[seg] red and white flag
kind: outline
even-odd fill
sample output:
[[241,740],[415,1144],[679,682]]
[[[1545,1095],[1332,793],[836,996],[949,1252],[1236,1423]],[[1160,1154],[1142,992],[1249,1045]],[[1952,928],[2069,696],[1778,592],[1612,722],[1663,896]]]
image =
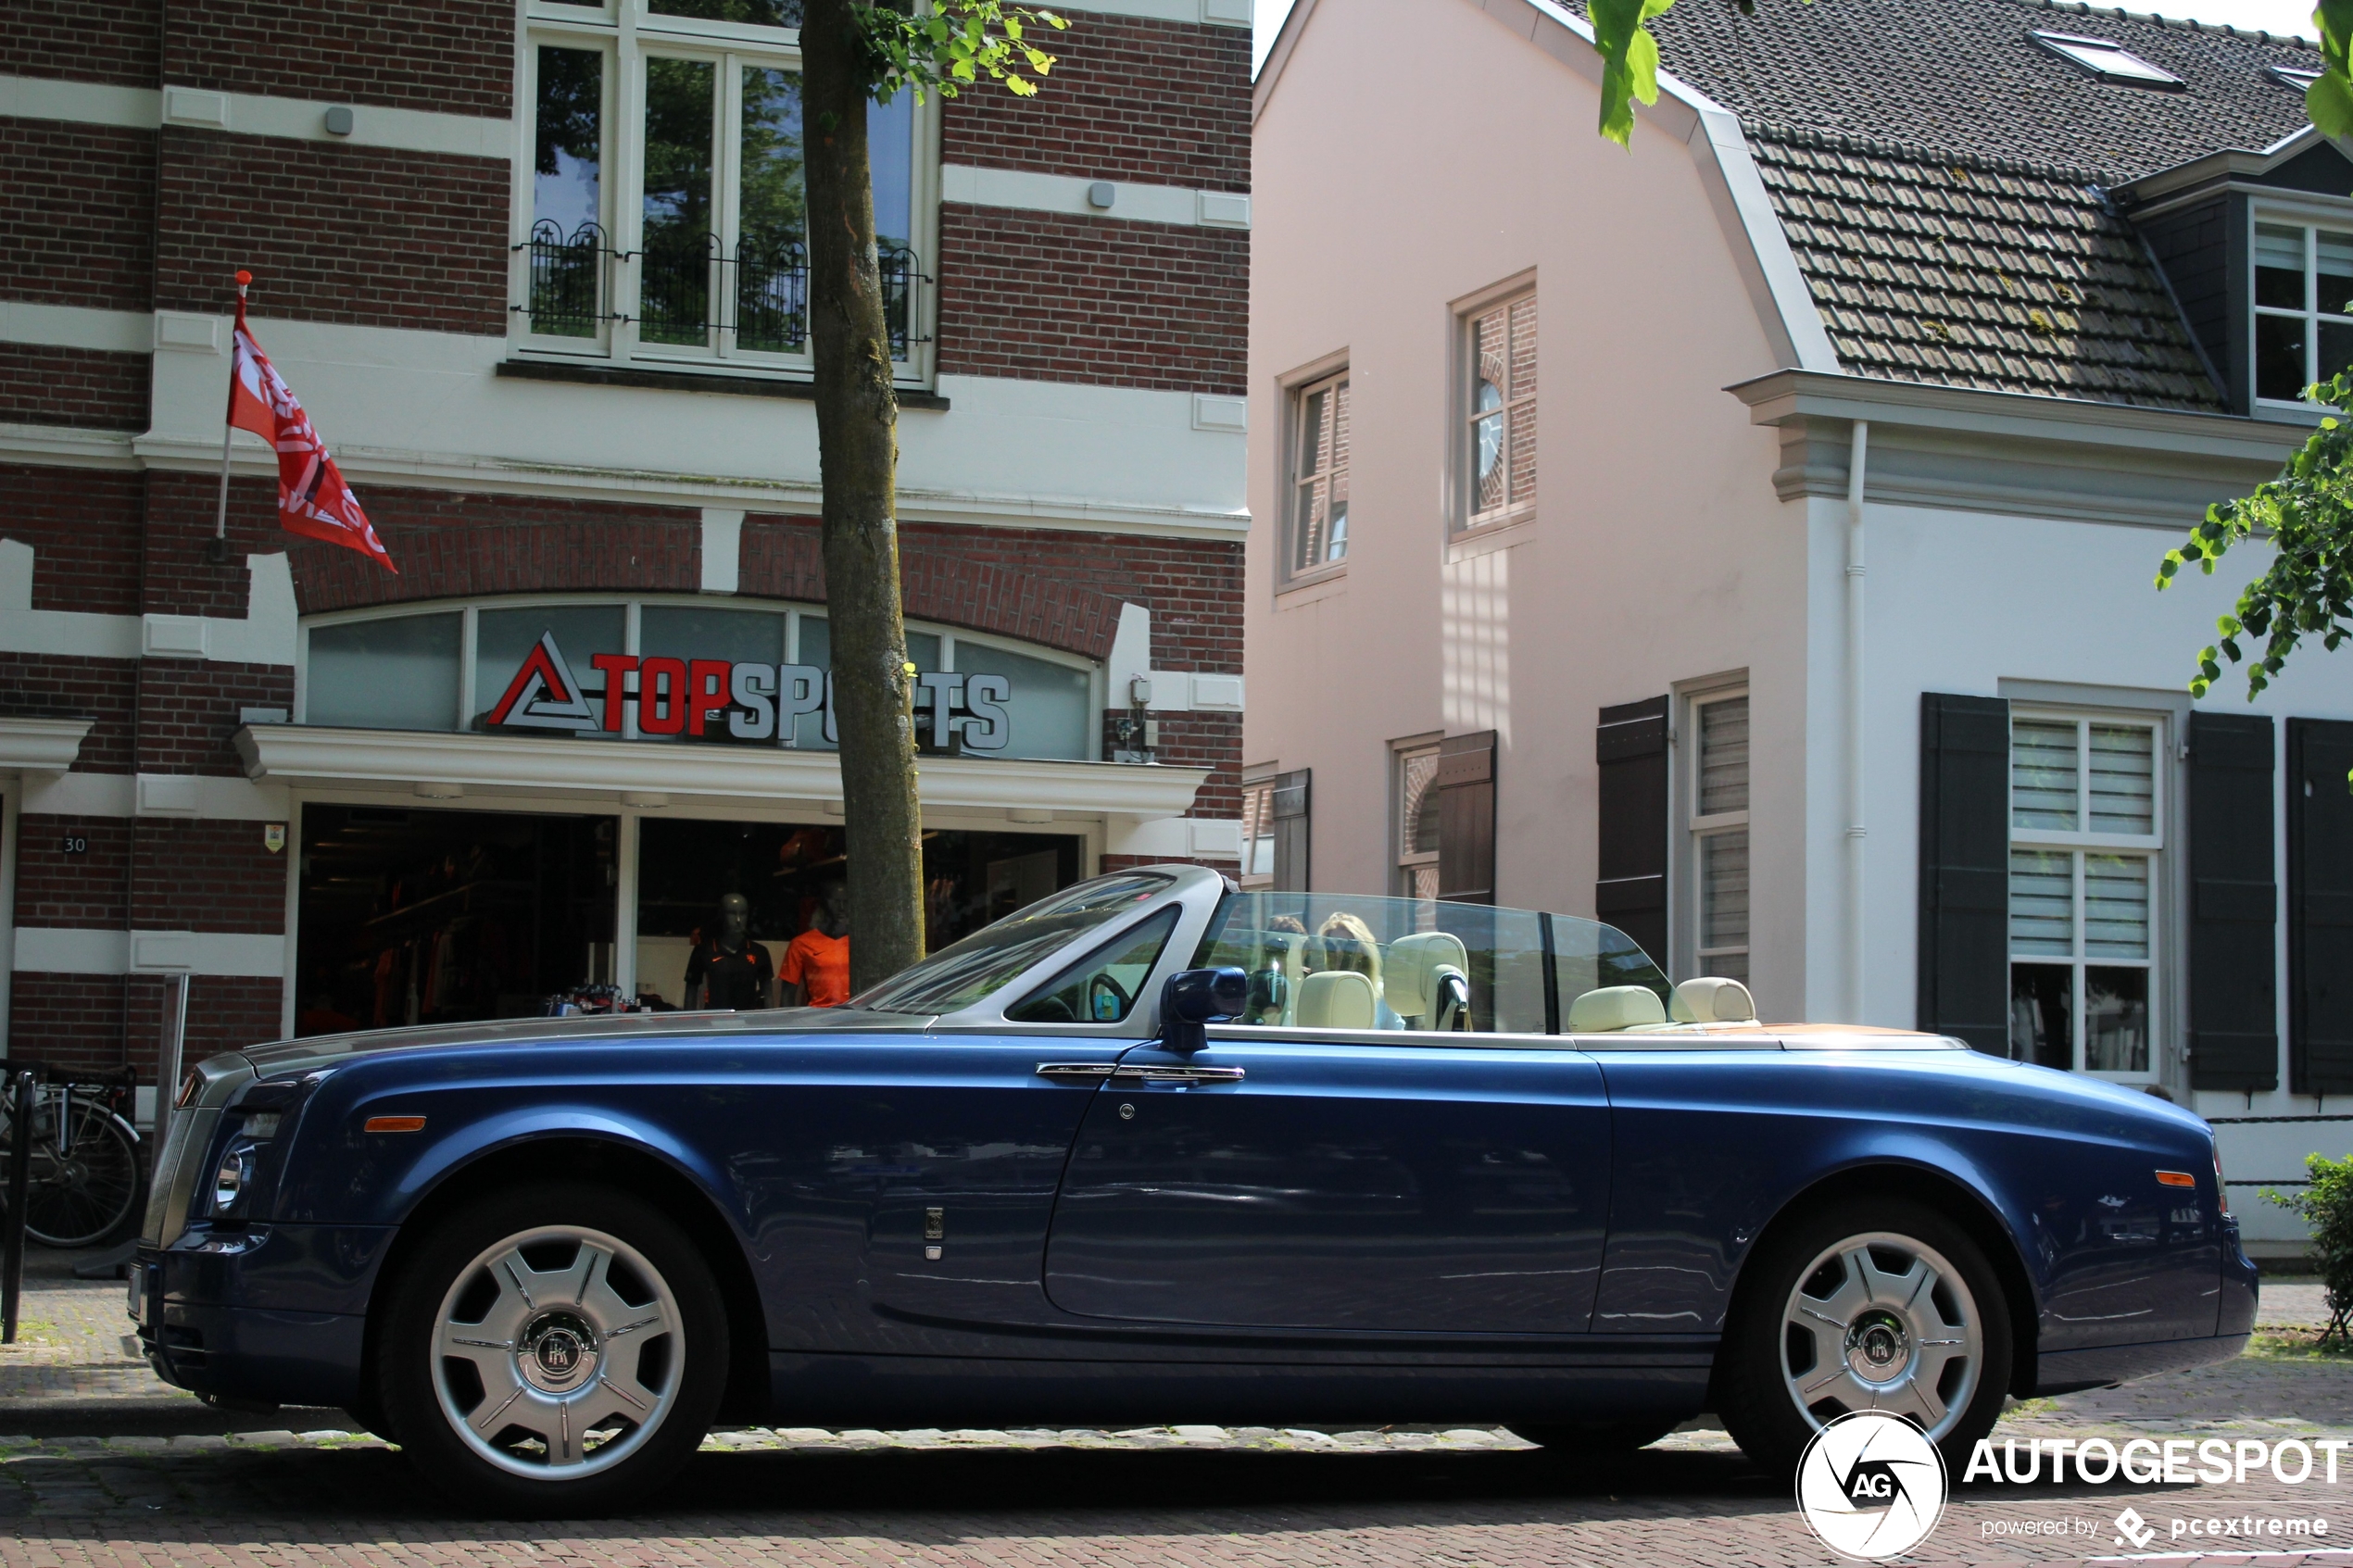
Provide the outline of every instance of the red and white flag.
[[303,408],[254,338],[246,318],[242,274],[233,341],[233,370],[228,421],[231,427],[249,431],[270,443],[278,455],[280,519],[286,531],[357,549],[397,573],[384,546]]

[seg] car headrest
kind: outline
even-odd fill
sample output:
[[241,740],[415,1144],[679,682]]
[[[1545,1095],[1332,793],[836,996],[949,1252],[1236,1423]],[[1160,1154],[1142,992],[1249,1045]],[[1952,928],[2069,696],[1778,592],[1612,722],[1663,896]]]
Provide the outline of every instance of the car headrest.
[[1645,986],[1621,985],[1585,992],[1575,999],[1568,1012],[1566,1027],[1569,1033],[1585,1034],[1617,1032],[1638,1025],[1667,1022],[1666,1010],[1655,992]]
[[1468,960],[1466,946],[1459,936],[1444,932],[1424,932],[1402,937],[1390,944],[1383,960],[1384,986],[1390,1008],[1403,1017],[1428,1019],[1435,1015],[1440,980],[1448,968],[1466,977]]
[[1376,996],[1370,977],[1357,971],[1324,971],[1308,975],[1299,988],[1294,1017],[1299,1027],[1369,1029],[1376,1027]]
[[1757,1017],[1752,995],[1742,982],[1723,977],[1695,977],[1678,984],[1674,988],[1668,1013],[1678,1022],[1753,1022]]

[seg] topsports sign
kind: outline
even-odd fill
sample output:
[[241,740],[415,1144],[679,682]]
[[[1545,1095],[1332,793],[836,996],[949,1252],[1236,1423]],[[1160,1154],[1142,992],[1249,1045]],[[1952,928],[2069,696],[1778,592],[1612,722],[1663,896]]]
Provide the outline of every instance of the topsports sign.
[[[824,741],[837,744],[832,675],[813,665],[595,653],[588,677],[575,676],[550,631],[530,649],[485,720],[490,728],[623,735],[633,712],[638,734],[795,745],[796,722],[802,715],[821,714]],[[1012,741],[1012,680],[1002,675],[929,671],[916,675],[915,721],[927,728],[932,747],[985,755],[1003,753]]]

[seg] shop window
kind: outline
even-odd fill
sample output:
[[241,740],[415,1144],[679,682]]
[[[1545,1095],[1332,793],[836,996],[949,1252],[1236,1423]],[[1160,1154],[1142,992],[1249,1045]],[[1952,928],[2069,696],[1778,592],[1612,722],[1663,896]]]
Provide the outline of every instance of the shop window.
[[1697,937],[1694,955],[1696,973],[1750,981],[1749,698],[1744,692],[1695,699],[1691,711],[1699,744],[1694,749],[1690,823],[1696,882]]
[[447,732],[458,719],[461,665],[462,616],[454,612],[356,621],[313,629],[309,644],[308,722],[326,726]]
[[310,804],[300,809],[296,962],[297,1032],[319,1035],[356,1028],[538,1015],[549,996],[614,977],[616,823],[612,818]]
[[[661,1006],[678,1007],[685,1001],[686,968],[698,944],[720,928],[722,897],[737,893],[749,902],[749,937],[766,950],[771,974],[779,972],[792,940],[818,922],[827,895],[845,876],[847,844],[841,826],[768,822],[734,822],[648,817],[640,822],[635,953],[635,992]],[[1076,836],[932,830],[925,834],[925,943],[934,951],[1079,879],[1079,841]]]
[[[519,311],[531,345],[648,359],[726,361],[735,370],[769,368],[808,373],[809,283],[798,6],[776,0],[717,0],[693,10],[674,0],[619,0],[538,20],[529,58],[535,167],[528,232],[519,243]],[[929,226],[919,193],[917,108],[911,94],[868,109],[875,218],[893,358],[910,363],[920,342],[917,251]]]
[[2162,847],[2158,727],[2154,722],[2014,710],[2011,722],[2008,926],[2011,984],[2010,1025],[2012,1056],[2050,1066],[2135,1080],[2154,1077],[2154,966],[2158,925],[2158,861]]
[[[456,610],[360,613],[308,626],[299,703],[303,723],[447,731],[451,728],[831,749],[830,634],[823,613],[698,600],[519,603],[510,598]],[[917,731],[926,752],[1046,759],[1093,759],[1101,755],[1095,666],[1021,651],[965,633],[910,626],[905,646],[918,673]]]

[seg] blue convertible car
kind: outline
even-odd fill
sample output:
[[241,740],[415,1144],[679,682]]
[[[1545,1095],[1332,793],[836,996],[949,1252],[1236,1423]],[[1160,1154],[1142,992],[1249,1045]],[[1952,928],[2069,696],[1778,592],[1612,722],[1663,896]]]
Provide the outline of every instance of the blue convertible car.
[[855,1426],[1491,1421],[1563,1449],[1631,1449],[1710,1410],[1755,1459],[1787,1467],[1823,1420],[1853,1409],[1902,1411],[1957,1457],[1988,1429],[2007,1396],[2077,1388],[2232,1356],[2249,1334],[2256,1292],[2203,1122],[2157,1098],[1899,1031],[1760,1024],[1734,981],[1667,981],[1622,934],[1585,919],[1430,901],[1239,891],[1209,870],[1164,866],[1083,882],[961,941],[839,1009],[500,1023],[296,1040],[212,1058],[184,1083],[132,1279],[132,1314],[160,1375],[226,1404],[335,1404],[399,1443],[438,1482],[487,1506],[551,1514],[621,1507],[678,1465],[715,1421]]

